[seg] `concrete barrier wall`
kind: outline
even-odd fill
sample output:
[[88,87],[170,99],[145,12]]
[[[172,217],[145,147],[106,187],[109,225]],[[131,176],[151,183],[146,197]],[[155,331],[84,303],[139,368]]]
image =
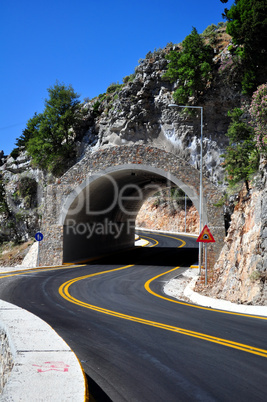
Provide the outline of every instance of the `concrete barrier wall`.
[[12,304],[0,300],[0,325],[1,343],[3,354],[1,361],[1,369],[5,374],[1,383],[2,389],[0,396],[1,402],[14,401],[21,401],[25,402],[34,401],[67,401],[84,402],[87,397],[87,388],[82,368],[76,356],[62,338],[45,322],[31,313]]

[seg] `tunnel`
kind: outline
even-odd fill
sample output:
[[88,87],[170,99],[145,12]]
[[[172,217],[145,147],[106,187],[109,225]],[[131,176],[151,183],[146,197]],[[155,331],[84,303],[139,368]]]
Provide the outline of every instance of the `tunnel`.
[[[135,221],[139,211],[146,199],[162,189],[177,187],[181,188],[187,196],[191,199],[197,210],[199,209],[199,198],[194,188],[183,182],[177,177],[162,169],[144,165],[128,165],[115,166],[93,174],[76,187],[67,198],[63,206],[60,218],[63,229],[63,263],[86,261],[93,257],[134,246],[135,238]],[[206,212],[204,207],[203,213],[205,218]]]

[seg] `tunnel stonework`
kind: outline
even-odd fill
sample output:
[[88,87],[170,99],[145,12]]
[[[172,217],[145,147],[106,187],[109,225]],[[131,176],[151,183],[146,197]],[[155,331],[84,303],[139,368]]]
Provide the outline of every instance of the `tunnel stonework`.
[[[45,198],[42,222],[42,230],[44,238],[40,245],[40,264],[45,266],[50,265],[59,265],[66,262],[71,262],[69,251],[74,241],[74,256],[73,261],[81,261],[103,251],[109,252],[112,248],[128,247],[134,245],[134,221],[136,213],[132,216],[125,214],[119,214],[116,205],[110,213],[108,223],[106,216],[90,218],[91,226],[108,224],[112,225],[112,220],[122,227],[127,219],[131,220],[131,230],[126,237],[122,229],[122,237],[118,240],[99,236],[95,239],[76,236],[68,233],[69,222],[73,222],[73,211],[80,201],[86,203],[85,196],[91,192],[96,196],[95,206],[106,199],[104,178],[109,175],[121,185],[127,183],[141,187],[145,198],[151,194],[146,189],[154,183],[162,187],[172,184],[180,187],[191,198],[197,209],[199,209],[199,171],[184,160],[179,158],[173,154],[151,146],[137,145],[132,146],[124,145],[101,149],[87,155],[53,184],[48,185],[45,191]],[[222,195],[220,190],[203,176],[203,223],[208,225],[217,243],[209,244],[209,265],[214,265],[222,248],[225,234],[223,211],[222,207],[216,206]],[[87,219],[83,205],[75,216],[80,224]],[[133,201],[137,213],[140,208],[143,200],[137,202]],[[79,252],[79,248],[84,251],[78,259],[75,250]]]

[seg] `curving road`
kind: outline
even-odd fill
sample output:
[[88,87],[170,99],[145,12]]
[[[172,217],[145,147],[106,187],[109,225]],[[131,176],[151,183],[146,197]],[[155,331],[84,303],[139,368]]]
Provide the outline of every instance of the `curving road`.
[[49,323],[65,340],[78,356],[88,377],[89,388],[97,401],[134,401],[141,402],[160,401],[164,402],[191,401],[265,401],[267,389],[267,347],[266,343],[267,319],[222,312],[177,301],[162,293],[162,286],[164,282],[176,276],[189,266],[197,261],[197,244],[194,238],[145,232],[142,236],[150,242],[148,247],[130,250],[92,262],[84,266],[37,269],[2,275],[0,281],[0,298],[31,311]]

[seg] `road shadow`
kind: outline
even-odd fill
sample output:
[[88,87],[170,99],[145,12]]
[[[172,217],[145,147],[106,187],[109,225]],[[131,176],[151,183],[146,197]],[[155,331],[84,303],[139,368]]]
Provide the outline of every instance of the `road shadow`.
[[92,402],[112,402],[112,401],[108,396],[93,379],[86,374],[86,378],[88,386],[89,394],[89,401]]
[[137,265],[160,266],[166,267],[167,266],[188,266],[192,265],[197,264],[198,258],[198,249],[194,247],[183,248],[163,247],[152,248],[140,247],[136,247],[124,250],[104,256],[91,262],[90,264],[97,265],[130,265],[132,264]]

